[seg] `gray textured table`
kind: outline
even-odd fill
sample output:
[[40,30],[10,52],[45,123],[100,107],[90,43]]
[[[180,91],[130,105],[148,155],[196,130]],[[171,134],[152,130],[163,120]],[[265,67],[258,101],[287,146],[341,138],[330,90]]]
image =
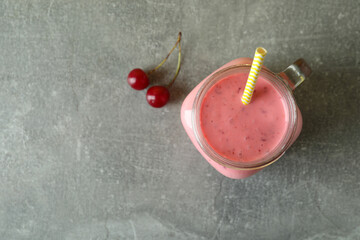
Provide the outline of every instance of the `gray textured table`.
[[[35,1],[5,0],[0,3],[0,230],[0,239],[64,239],[68,240],[103,239],[334,239],[360,239],[360,120],[359,106],[360,102],[360,6],[359,1],[219,1],[87,1]],[[257,45],[266,47],[269,53],[266,59],[267,66],[275,71],[280,71],[299,57],[304,57],[313,68],[313,75],[294,93],[304,116],[303,132],[297,141],[281,160],[254,176],[245,180],[230,180],[217,173],[196,151],[183,129],[179,117],[181,102],[198,82],[223,64],[237,57],[251,57]],[[126,82],[127,73],[134,67],[149,69],[157,64],[172,46],[180,29],[183,33],[183,64],[181,72],[171,92],[171,102],[163,109],[153,109],[146,104],[145,93],[131,90]],[[165,83],[171,78],[176,64],[176,56],[172,56],[161,71],[155,75],[154,82]]]

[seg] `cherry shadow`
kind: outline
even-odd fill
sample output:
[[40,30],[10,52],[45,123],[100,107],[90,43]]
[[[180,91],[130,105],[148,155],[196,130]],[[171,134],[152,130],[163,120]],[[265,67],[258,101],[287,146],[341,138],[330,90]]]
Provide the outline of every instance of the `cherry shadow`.
[[186,89],[183,84],[179,84],[175,85],[175,83],[170,89],[170,97],[169,104],[174,105],[176,104],[177,105],[181,106],[182,102],[188,94],[189,92],[186,91]]
[[[167,85],[170,80],[171,74],[171,73],[168,69],[164,68],[159,68],[159,69],[149,75],[148,73],[148,77],[150,82],[150,88],[151,86],[160,85]],[[146,72],[148,72],[154,68],[149,68],[144,70]]]

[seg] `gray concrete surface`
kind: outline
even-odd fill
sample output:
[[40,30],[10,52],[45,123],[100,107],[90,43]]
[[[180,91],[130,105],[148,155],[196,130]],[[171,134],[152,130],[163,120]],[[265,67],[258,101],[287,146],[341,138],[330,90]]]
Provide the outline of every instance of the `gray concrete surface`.
[[[67,240],[104,239],[237,239],[360,239],[360,113],[360,29],[360,1],[289,1],[285,0],[271,1],[154,1],[123,1],[69,0],[33,1],[5,0],[0,3],[0,239],[63,239]],[[314,74],[294,92],[304,117],[303,132],[298,140],[282,159],[258,174],[246,180],[231,180],[220,175],[203,159],[190,142],[180,123],[179,113],[182,100],[198,82],[224,63],[238,57],[251,57],[256,46],[264,46],[269,51],[265,64],[275,71],[280,71],[299,57],[304,57],[313,68]],[[171,92],[172,101],[163,109],[150,109],[145,100],[145,93],[132,91],[126,83],[126,75],[134,67],[149,69],[157,64],[172,46],[180,29],[183,33],[183,64],[181,72]],[[163,69],[152,78],[153,82],[166,83],[172,76],[176,63],[176,56],[172,56]]]

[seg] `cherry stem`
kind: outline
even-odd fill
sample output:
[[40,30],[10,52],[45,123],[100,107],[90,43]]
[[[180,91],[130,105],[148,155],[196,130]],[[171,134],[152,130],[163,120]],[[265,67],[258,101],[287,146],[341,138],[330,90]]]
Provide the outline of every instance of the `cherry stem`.
[[[178,62],[176,72],[172,80],[167,86],[167,88],[170,88],[175,81],[179,73],[181,66],[181,45],[179,40],[178,45],[179,52],[178,57]],[[179,36],[181,36],[181,33],[179,33]]]
[[[168,54],[163,60],[160,64],[153,69],[148,72],[148,76],[149,75],[154,72],[158,69],[164,64],[171,54],[175,49],[178,44],[179,44],[179,48],[180,46],[181,36],[181,32],[179,32],[178,37],[178,38],[175,44]],[[178,74],[178,71],[177,72]]]

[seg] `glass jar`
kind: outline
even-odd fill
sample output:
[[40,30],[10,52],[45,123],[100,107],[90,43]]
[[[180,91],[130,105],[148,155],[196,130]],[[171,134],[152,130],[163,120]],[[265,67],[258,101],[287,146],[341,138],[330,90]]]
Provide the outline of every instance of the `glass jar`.
[[194,145],[202,155],[217,171],[230,178],[239,179],[249,177],[262,169],[278,160],[293,143],[299,135],[302,127],[302,117],[299,109],[295,101],[292,91],[304,81],[306,77],[310,75],[311,70],[304,60],[300,59],[280,73],[273,73],[264,66],[258,76],[267,79],[277,90],[280,93],[288,113],[286,114],[288,125],[284,136],[279,144],[271,151],[263,157],[250,162],[233,161],[217,153],[207,142],[204,137],[200,124],[200,111],[202,100],[209,89],[217,82],[233,74],[242,73],[249,73],[251,67],[252,59],[246,58],[239,58],[228,63],[217,70],[202,81],[192,91],[186,98],[183,103],[181,110],[181,120],[186,131]]

